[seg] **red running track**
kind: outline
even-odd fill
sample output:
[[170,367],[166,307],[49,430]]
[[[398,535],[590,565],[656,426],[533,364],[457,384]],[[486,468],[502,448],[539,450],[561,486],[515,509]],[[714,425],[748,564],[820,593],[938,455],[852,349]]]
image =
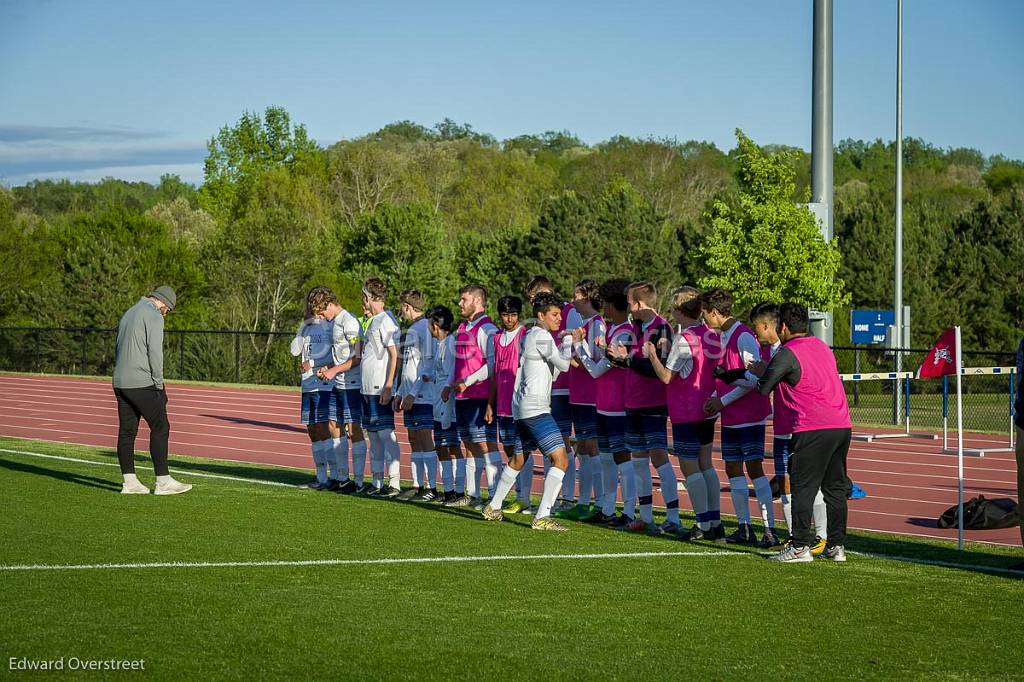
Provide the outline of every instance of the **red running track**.
[[[304,427],[299,422],[299,393],[282,389],[242,389],[168,384],[171,451],[176,454],[310,469],[311,457]],[[903,439],[853,443],[848,464],[850,477],[869,494],[867,498],[850,501],[849,527],[854,528],[956,540],[956,530],[939,529],[934,520],[957,499],[957,463],[955,455],[942,454],[940,441]],[[117,426],[116,405],[108,379],[78,379],[24,375],[0,375],[0,435],[114,448]],[[1016,471],[1013,452],[965,459],[965,500],[982,493],[987,497],[1016,497]],[[1021,543],[1018,528],[967,532],[967,540],[1012,545]],[[971,447],[1007,445],[996,436],[970,433],[964,444]],[[409,451],[400,417],[397,432],[403,455],[403,478],[409,479]],[[138,448],[147,447],[149,433],[144,425],[140,428]],[[730,512],[731,503],[727,490],[723,489],[723,511]],[[715,462],[723,481],[727,481],[718,455]],[[760,517],[754,500],[750,500],[753,519]],[[687,496],[681,493],[681,506],[688,506]],[[776,503],[776,515],[781,518],[781,507]]]

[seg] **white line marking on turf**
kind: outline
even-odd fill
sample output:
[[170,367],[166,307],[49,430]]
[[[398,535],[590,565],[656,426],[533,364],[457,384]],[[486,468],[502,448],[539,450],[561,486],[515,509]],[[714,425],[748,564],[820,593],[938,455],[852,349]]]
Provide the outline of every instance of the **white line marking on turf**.
[[354,559],[288,560],[224,562],[170,562],[103,564],[47,564],[25,565],[0,565],[0,571],[83,570],[175,568],[240,568],[377,565],[511,561],[575,560],[674,557],[751,557],[756,555],[727,551],[696,552],[692,551],[658,552],[516,555],[418,557],[408,558]]
[[894,555],[887,555],[874,553],[854,551],[850,550],[850,554],[872,559],[910,563],[949,568],[971,570],[1016,576],[1024,578],[1024,572],[1005,568],[982,565],[968,564]]
[[[198,477],[250,483],[289,488],[298,488],[301,486],[269,480],[204,473],[178,469],[169,469],[169,471],[191,477]],[[119,467],[117,463],[95,461],[71,457],[0,448],[0,452],[71,462],[100,466]],[[136,467],[152,471],[152,467],[141,466]]]

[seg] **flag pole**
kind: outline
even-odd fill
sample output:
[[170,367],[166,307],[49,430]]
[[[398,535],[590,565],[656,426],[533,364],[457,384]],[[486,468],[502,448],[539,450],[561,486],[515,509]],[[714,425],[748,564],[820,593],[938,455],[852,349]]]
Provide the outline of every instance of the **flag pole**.
[[961,329],[958,325],[955,329],[955,367],[957,378],[956,392],[957,406],[957,435],[958,469],[958,548],[961,552],[964,548],[964,461],[963,432],[962,397],[962,372]]

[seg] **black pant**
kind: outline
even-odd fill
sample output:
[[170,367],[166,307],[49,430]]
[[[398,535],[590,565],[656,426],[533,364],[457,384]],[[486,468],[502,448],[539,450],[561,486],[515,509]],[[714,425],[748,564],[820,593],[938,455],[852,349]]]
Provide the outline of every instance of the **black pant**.
[[123,474],[134,473],[134,448],[140,417],[145,420],[150,430],[150,453],[153,460],[155,473],[159,476],[168,475],[168,441],[170,428],[166,410],[167,398],[165,390],[152,386],[143,388],[113,388],[117,399],[119,424],[117,451],[120,467]]
[[802,546],[813,545],[816,536],[810,530],[813,504],[818,490],[821,489],[827,509],[827,535],[829,545],[844,545],[846,537],[847,517],[847,499],[851,489],[851,483],[847,476],[847,456],[851,439],[851,428],[841,429],[826,429],[794,433],[792,438],[789,471],[792,496],[792,515],[793,527],[790,532],[795,545]]

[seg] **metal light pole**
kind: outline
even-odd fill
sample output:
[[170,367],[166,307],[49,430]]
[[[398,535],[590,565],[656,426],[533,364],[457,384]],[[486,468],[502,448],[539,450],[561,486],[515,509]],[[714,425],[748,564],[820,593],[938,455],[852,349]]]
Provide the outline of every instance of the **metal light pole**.
[[[834,232],[833,226],[833,0],[813,0],[812,130],[811,191],[812,210],[819,219],[823,236],[826,241],[831,241]],[[833,345],[833,316],[831,312],[825,314],[824,327],[818,336],[829,345]]]
[[[894,326],[893,343],[897,349],[905,346],[902,284],[903,286],[903,223],[902,198],[903,180],[902,176],[903,166],[903,113],[902,90],[903,68],[903,0],[897,0],[897,61],[896,84],[896,169],[895,192],[895,233],[894,256],[895,263],[894,280]],[[894,386],[894,423],[901,423],[903,410],[901,408],[902,397],[898,380]],[[902,353],[896,351],[894,360],[896,373],[902,371]]]

